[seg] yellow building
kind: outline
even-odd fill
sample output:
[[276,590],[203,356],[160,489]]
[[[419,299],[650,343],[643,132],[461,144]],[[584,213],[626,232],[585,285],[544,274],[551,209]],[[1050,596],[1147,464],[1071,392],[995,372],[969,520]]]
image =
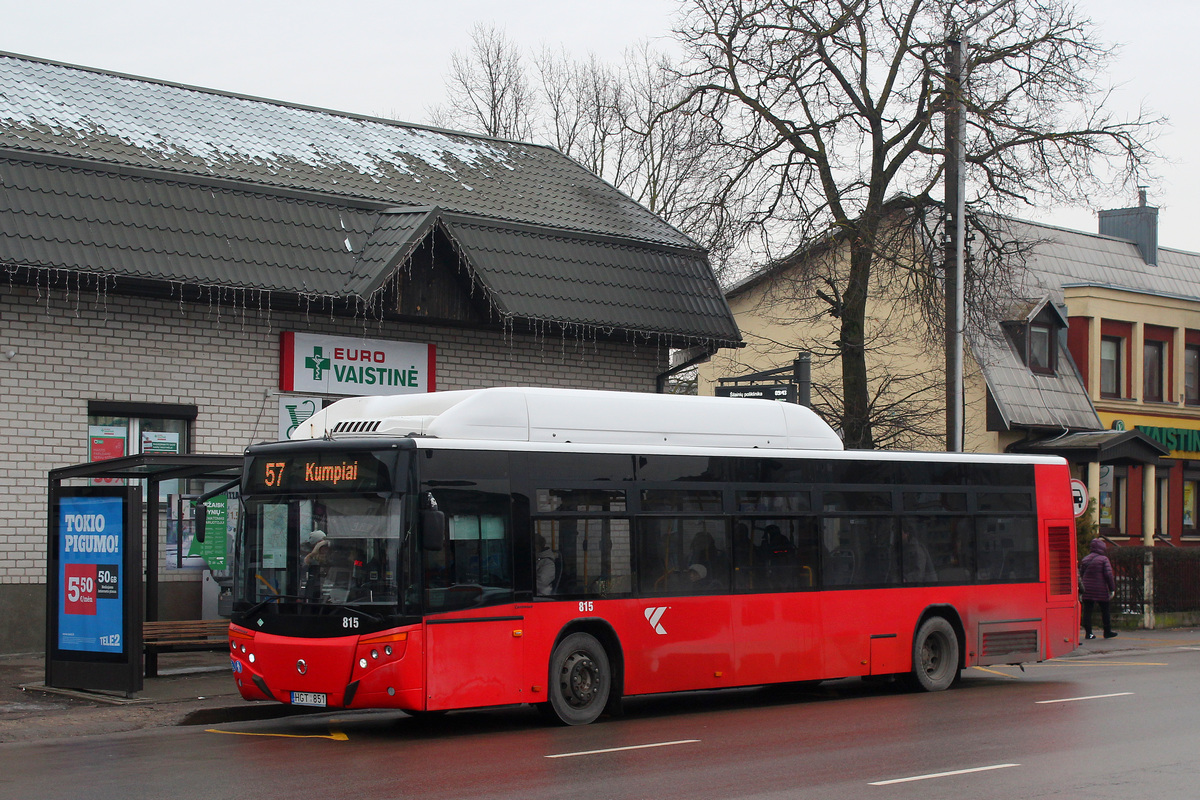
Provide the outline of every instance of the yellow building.
[[[1066,456],[1097,502],[1102,533],[1118,542],[1168,540],[1174,544],[1200,544],[1197,498],[1200,493],[1200,255],[1157,247],[1157,209],[1146,205],[1144,195],[1138,207],[1100,212],[1100,233],[1092,234],[1012,220],[1003,223],[1003,235],[1031,244],[1025,264],[1008,275],[1012,285],[1001,321],[967,338],[964,397],[965,450],[976,452],[1024,451]],[[836,361],[829,358],[839,329],[805,258],[830,259],[829,244],[748,277],[726,294],[747,346],[739,351],[724,351],[699,368],[699,393],[712,395],[723,381],[790,365],[799,352],[812,352],[813,406],[836,420],[840,387]],[[873,405],[877,408],[878,447],[945,449],[945,363],[941,332],[927,329],[899,269],[874,275],[866,330]]]

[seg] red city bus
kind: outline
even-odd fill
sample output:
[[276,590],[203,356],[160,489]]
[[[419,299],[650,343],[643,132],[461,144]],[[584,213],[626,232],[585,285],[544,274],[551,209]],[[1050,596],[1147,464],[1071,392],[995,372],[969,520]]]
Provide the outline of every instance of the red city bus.
[[499,389],[340,400],[302,425],[291,441],[249,447],[241,493],[244,510],[236,551],[231,643],[234,676],[244,698],[330,708],[398,708],[413,714],[527,702],[566,724],[587,724],[631,695],[893,674],[926,691],[947,689],[967,666],[1039,661],[1072,651],[1078,644],[1073,512],[1067,464],[1059,458],[843,450],[835,433],[807,408],[769,401],[546,389]]

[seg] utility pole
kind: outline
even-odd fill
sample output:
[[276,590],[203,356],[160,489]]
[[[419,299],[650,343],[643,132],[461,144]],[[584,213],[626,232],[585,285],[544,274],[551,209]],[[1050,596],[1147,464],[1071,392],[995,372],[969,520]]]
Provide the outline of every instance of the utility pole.
[[945,115],[945,140],[946,146],[944,227],[945,263],[946,449],[950,452],[962,452],[964,445],[964,399],[963,354],[965,259],[965,190],[963,170],[965,127],[965,116],[962,100],[962,75],[964,55],[964,45],[962,37],[956,37],[947,42],[946,65],[946,82],[947,104]]

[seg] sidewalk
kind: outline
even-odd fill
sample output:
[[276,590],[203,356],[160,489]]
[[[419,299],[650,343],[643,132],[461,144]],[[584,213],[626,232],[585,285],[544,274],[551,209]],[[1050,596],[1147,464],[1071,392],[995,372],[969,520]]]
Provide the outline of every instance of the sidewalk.
[[[0,743],[107,734],[116,732],[181,725],[209,725],[314,712],[277,703],[258,703],[241,700],[229,669],[229,656],[223,652],[160,654],[158,677],[145,679],[143,690],[130,699],[122,694],[51,689],[45,688],[43,654],[0,656]],[[1200,648],[1200,628],[1121,631],[1116,638],[1087,640],[1065,659],[1186,647]]]
[[109,733],[155,727],[195,724],[216,724],[235,720],[262,719],[295,713],[291,707],[276,703],[251,703],[240,698],[229,668],[229,654],[223,652],[165,653],[159,655],[159,676],[145,679],[143,690],[128,698],[121,693],[46,688],[42,653],[0,656],[0,742],[23,741]]
[[1079,647],[1065,658],[1077,658],[1091,655],[1137,651],[1148,651],[1157,649],[1183,647],[1193,647],[1200,648],[1200,628],[1181,628],[1150,630],[1118,630],[1118,636],[1111,639],[1104,639],[1098,626],[1094,630],[1097,636],[1095,640],[1082,640]]

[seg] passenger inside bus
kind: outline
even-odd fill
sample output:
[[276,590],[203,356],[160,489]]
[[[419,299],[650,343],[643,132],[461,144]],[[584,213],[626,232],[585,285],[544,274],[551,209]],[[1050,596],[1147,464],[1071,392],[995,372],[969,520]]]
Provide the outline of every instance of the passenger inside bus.
[[302,595],[310,599],[319,599],[321,595],[323,577],[328,567],[330,552],[330,541],[322,530],[313,530],[305,539],[301,546],[303,557],[302,563],[305,569],[305,582]]
[[933,560],[928,550],[918,536],[914,536],[911,530],[906,525],[902,531],[902,551],[903,579],[904,583],[929,583],[937,581],[937,573],[934,567]]
[[550,595],[556,593],[558,584],[562,571],[560,559],[551,548],[542,534],[536,534],[536,541],[537,550],[535,571],[537,595]]
[[699,566],[704,567],[704,573],[701,584],[696,585],[707,588],[717,588],[724,589],[728,581],[729,563],[725,550],[720,547],[712,534],[707,530],[701,530],[692,538],[689,561],[692,567]]

